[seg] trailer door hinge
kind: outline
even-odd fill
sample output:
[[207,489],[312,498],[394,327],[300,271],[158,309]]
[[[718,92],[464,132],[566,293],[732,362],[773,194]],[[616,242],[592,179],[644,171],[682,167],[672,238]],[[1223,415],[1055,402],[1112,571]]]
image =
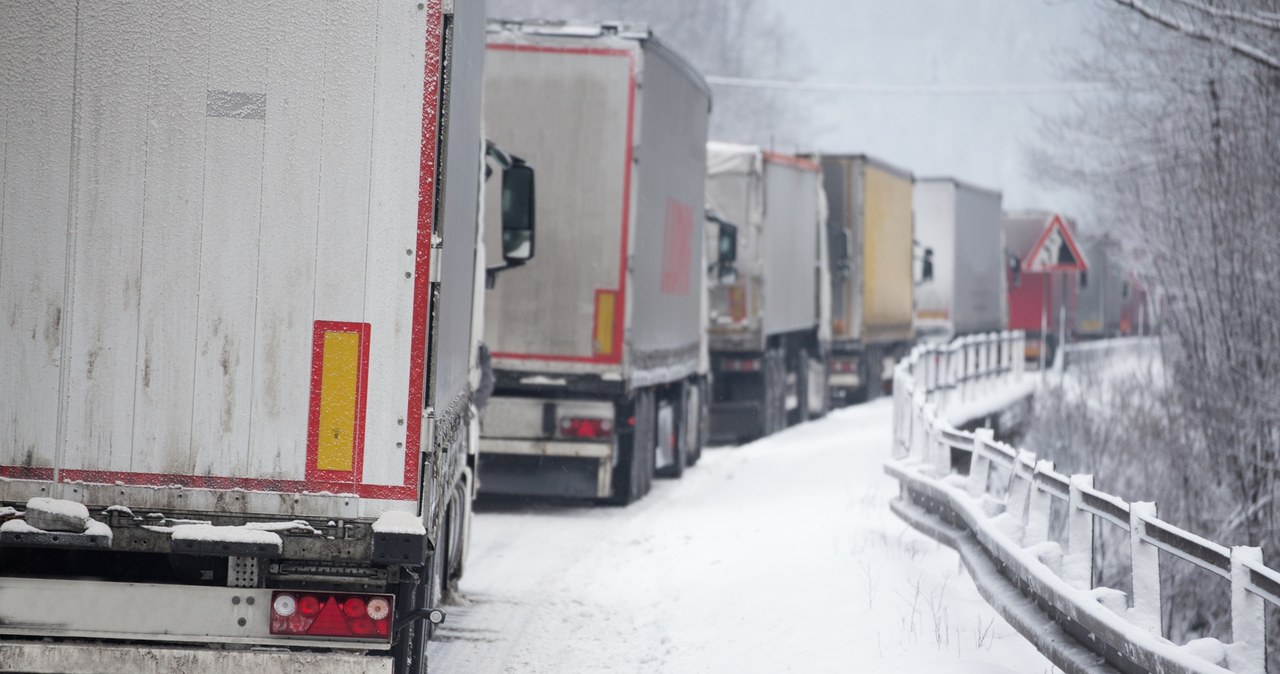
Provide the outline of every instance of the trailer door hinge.
[[441,279],[441,275],[443,244],[441,237],[433,237],[432,245],[430,253],[430,265],[429,282],[434,283],[439,283]]

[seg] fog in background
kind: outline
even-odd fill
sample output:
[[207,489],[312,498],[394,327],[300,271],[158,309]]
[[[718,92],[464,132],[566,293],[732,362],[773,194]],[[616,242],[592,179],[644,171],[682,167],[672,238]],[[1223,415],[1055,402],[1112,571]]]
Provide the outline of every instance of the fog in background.
[[714,0],[687,2],[667,0],[488,0],[491,17],[643,21],[707,75],[853,86],[857,91],[784,90],[712,84],[715,95],[712,136],[719,140],[757,143],[781,151],[867,152],[924,176],[948,175],[1003,191],[1005,208],[1051,208],[1088,220],[1086,199],[1068,186],[1036,179],[1033,149],[1053,154],[1055,139],[1042,136],[1040,116],[1074,108],[1099,92],[1064,84],[1067,64],[1078,61],[1095,47],[1090,31],[1099,11],[1096,0]]

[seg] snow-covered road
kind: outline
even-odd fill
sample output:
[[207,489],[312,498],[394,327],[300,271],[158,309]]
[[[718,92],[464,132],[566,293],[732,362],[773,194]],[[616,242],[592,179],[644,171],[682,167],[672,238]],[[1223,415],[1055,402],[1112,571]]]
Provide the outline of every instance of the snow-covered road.
[[681,481],[659,481],[648,498],[627,508],[549,506],[477,514],[468,569],[460,587],[466,605],[452,606],[428,653],[432,673],[757,672],[886,672],[1041,673],[1055,670],[983,601],[953,551],[909,529],[889,512],[887,504],[898,488],[881,470],[891,445],[891,400],[848,409],[744,447],[710,450]]

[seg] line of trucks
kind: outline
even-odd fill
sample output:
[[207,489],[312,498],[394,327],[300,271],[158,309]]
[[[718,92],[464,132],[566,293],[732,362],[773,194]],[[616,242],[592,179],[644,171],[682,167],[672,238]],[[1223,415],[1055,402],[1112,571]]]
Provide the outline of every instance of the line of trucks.
[[645,496],[655,476],[679,477],[711,442],[747,441],[882,393],[894,363],[917,340],[1004,329],[1016,288],[1035,285],[1009,262],[999,194],[950,179],[928,180],[864,155],[787,155],[707,139],[712,93],[697,70],[639,25],[485,20],[482,2],[96,2],[0,0],[0,411],[0,672],[421,672],[446,593],[464,572],[474,496],[566,497],[624,504]]

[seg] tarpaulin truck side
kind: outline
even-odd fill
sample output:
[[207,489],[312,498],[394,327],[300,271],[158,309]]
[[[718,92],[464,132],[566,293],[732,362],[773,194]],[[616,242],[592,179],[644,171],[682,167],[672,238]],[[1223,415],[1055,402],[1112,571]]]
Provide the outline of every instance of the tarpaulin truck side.
[[893,363],[909,349],[914,340],[913,316],[916,257],[913,246],[912,174],[867,155],[823,155],[821,161],[828,206],[827,235],[830,242],[832,277],[832,340],[830,389],[833,403],[840,404],[877,397],[892,375]]
[[702,218],[704,187],[704,152],[711,95],[700,75],[644,28],[618,25],[491,21],[485,75],[485,121],[488,137],[538,168],[537,218],[541,236],[536,263],[507,272],[487,298],[484,339],[493,351],[496,391],[483,417],[479,477],[481,493],[592,498],[629,502],[647,493],[655,469],[677,474],[698,448],[701,328]]
[[737,227],[736,279],[716,280],[711,287],[708,335],[712,370],[711,434],[716,440],[731,441],[760,437],[825,412],[830,300],[825,236],[821,236],[823,204],[821,169],[810,160],[763,151],[758,147],[715,142],[708,145],[707,201],[712,213]]
[[916,290],[916,330],[920,337],[948,342],[954,336],[1005,330],[1007,326],[1006,262],[1000,193],[950,178],[919,178],[915,183],[913,200],[915,215],[916,239],[923,250],[931,251],[932,277],[921,280]]
[[0,382],[0,668],[23,671],[295,671],[304,658],[309,671],[422,671],[427,609],[456,565],[468,479],[464,464],[470,411],[481,141],[479,112],[484,23],[482,3],[318,2],[110,3],[1,1],[0,6],[0,186]]

